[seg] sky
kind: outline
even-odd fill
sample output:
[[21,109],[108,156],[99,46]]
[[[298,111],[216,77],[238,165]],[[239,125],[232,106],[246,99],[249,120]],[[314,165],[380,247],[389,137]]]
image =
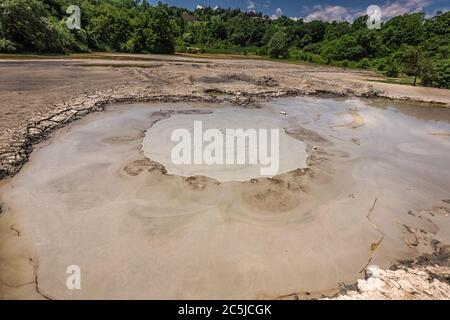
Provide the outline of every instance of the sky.
[[[450,10],[450,0],[320,0],[219,0],[160,0],[171,5],[185,7],[190,9],[194,9],[198,6],[206,6],[228,8],[240,8],[243,10],[254,10],[274,17],[284,15],[293,18],[302,18],[308,21],[313,20],[334,21],[351,21],[359,16],[366,14],[367,7],[370,5],[378,5],[381,10],[382,20],[398,15],[419,11],[424,11],[428,15],[432,15],[439,11],[446,11]],[[150,3],[156,1],[157,0],[150,0]]]

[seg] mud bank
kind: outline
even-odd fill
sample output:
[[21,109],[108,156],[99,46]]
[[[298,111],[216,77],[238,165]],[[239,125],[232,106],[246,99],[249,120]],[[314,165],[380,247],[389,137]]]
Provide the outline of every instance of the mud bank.
[[383,270],[376,266],[369,266],[365,272],[365,279],[360,279],[354,285],[348,286],[344,286],[341,290],[341,294],[334,298],[340,300],[430,300],[448,300],[450,291],[450,247],[437,242],[434,244],[434,252],[431,254],[426,254],[421,256],[415,260],[403,261],[393,266],[388,270]]
[[[371,91],[359,94],[350,91],[341,93],[319,91],[315,92],[290,90],[284,91],[270,91],[259,93],[253,93],[229,92],[217,90],[207,91],[205,95],[172,96],[168,95],[145,96],[111,97],[107,94],[98,94],[77,99],[70,102],[70,106],[66,103],[54,107],[48,114],[27,120],[26,127],[7,131],[4,138],[5,142],[0,145],[0,179],[13,176],[19,172],[22,167],[28,160],[29,155],[33,150],[33,145],[44,141],[56,130],[91,113],[103,111],[109,105],[121,103],[125,104],[129,103],[150,102],[180,102],[184,101],[218,103],[228,102],[240,106],[250,108],[258,107],[262,103],[275,98],[312,95],[323,97],[346,97],[383,98],[377,91]],[[399,100],[443,107],[448,108],[448,105],[435,102],[429,102],[401,97],[387,97],[386,99],[394,101]]]
[[[345,99],[292,98],[261,103],[260,108],[242,110],[242,115],[257,115],[277,119],[288,136],[307,143],[308,169],[299,169],[270,178],[258,178],[243,182],[220,182],[204,176],[183,177],[169,174],[164,166],[144,157],[141,151],[143,134],[148,128],[165,119],[189,113],[210,114],[222,108],[237,108],[227,104],[165,104],[111,107],[108,112],[90,116],[57,132],[52,140],[39,146],[30,163],[2,189],[2,202],[7,222],[0,250],[5,262],[1,280],[4,297],[79,298],[260,298],[303,297],[339,291],[339,283],[354,283],[372,263],[387,268],[401,260],[409,260],[435,251],[436,240],[446,243],[450,239],[448,218],[450,193],[448,170],[448,137],[434,134],[450,131],[450,120],[445,110],[431,109],[422,115],[423,108]],[[82,268],[85,280],[82,292],[68,292],[65,286],[65,268],[71,264],[78,264]],[[20,241],[27,243],[18,258],[16,249]]]

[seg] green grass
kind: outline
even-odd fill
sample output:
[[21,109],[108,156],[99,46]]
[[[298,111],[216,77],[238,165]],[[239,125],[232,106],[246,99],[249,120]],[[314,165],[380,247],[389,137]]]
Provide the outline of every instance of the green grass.
[[[398,84],[409,85],[413,85],[414,79],[413,77],[407,76],[405,75],[401,75],[395,78],[392,77],[388,77],[380,73],[380,72],[376,70],[372,70],[380,75],[380,79],[368,80],[370,81],[386,83]],[[417,85],[421,84],[419,80],[418,79],[416,85]]]

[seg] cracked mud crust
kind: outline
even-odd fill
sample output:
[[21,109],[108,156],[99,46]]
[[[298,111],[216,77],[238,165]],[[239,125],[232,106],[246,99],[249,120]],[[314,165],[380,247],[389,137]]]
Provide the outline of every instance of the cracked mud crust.
[[415,260],[411,260],[401,261],[387,270],[380,269],[379,267],[373,265],[366,268],[365,273],[365,279],[358,280],[356,284],[342,287],[341,294],[334,298],[338,300],[364,300],[368,299],[397,300],[448,300],[450,296],[450,246],[441,245],[438,241],[434,241],[433,246],[435,251],[431,254],[425,254],[420,256]]
[[383,270],[375,266],[370,266],[366,271],[366,279],[357,281],[356,290],[350,290],[344,295],[339,296],[334,299],[341,300],[449,300],[450,288],[448,281],[441,281],[439,277],[448,278],[450,275],[450,268],[446,267],[433,267],[433,266],[414,268],[402,268],[395,270]]

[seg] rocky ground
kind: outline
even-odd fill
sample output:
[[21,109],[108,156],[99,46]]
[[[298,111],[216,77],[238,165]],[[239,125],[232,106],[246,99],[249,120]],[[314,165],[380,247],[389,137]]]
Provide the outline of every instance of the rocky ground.
[[[53,131],[91,112],[100,111],[112,103],[148,101],[229,101],[244,107],[252,107],[266,99],[289,95],[323,95],[373,97],[422,102],[443,107],[450,107],[450,90],[424,88],[378,82],[379,76],[365,71],[354,71],[322,66],[288,64],[258,60],[220,60],[171,56],[133,55],[113,55],[101,56],[95,55],[90,59],[66,59],[0,60],[0,166],[0,179],[15,175],[27,160],[35,144],[47,138]],[[435,253],[442,258],[439,263],[432,259],[427,262],[403,262],[394,270],[381,270],[375,267],[366,268],[366,280],[359,280],[355,286],[346,291],[339,299],[368,299],[372,298],[401,299],[446,299],[450,298],[449,281],[448,252],[446,248],[446,263],[442,262],[443,249],[436,249]]]
[[434,254],[421,256],[415,261],[403,261],[387,270],[383,270],[375,266],[370,266],[365,269],[365,279],[358,280],[356,284],[342,288],[342,294],[336,297],[337,300],[431,300],[448,300],[450,296],[450,272],[449,259],[450,247],[437,244],[436,245]]

